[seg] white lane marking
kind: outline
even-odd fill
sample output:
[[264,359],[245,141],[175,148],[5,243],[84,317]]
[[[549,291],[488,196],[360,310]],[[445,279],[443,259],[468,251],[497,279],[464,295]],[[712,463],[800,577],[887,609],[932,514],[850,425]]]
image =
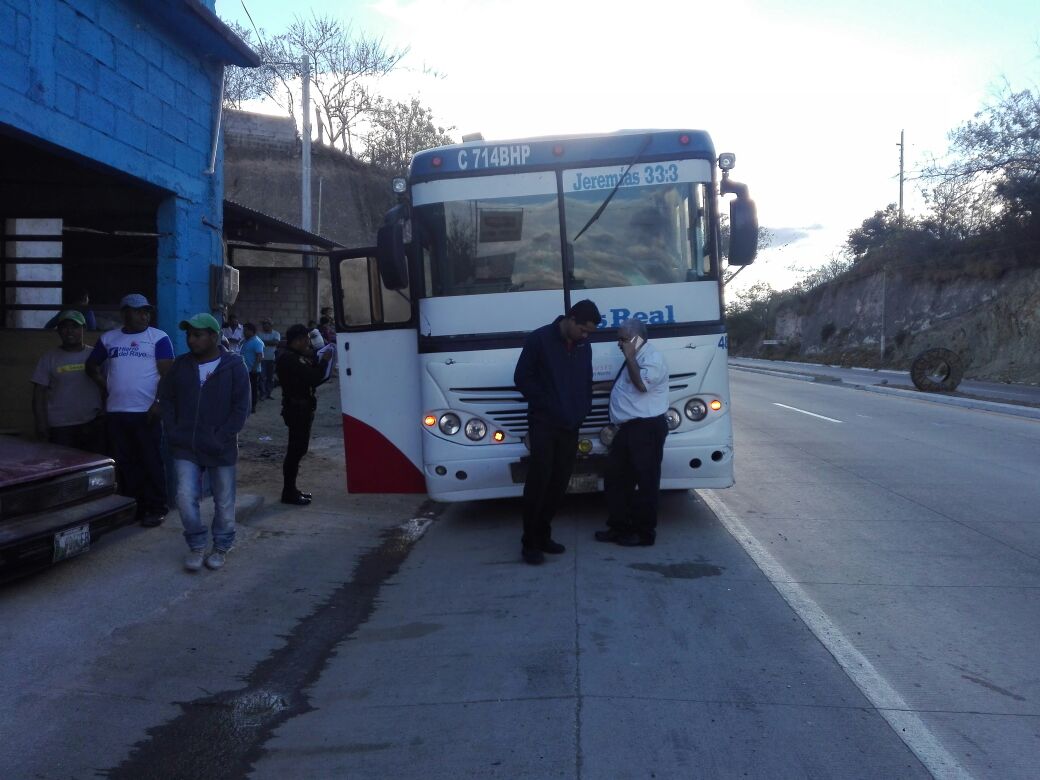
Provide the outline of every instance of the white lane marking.
[[972,780],[972,776],[946,748],[920,717],[861,652],[853,644],[823,610],[754,536],[737,516],[711,491],[704,490],[697,493],[749,555],[784,599],[834,658],[847,675],[888,723],[895,733],[919,759],[934,777],[953,780]]
[[832,422],[841,424],[843,421],[817,414],[791,406],[775,402],[774,403],[776,406],[791,410],[807,415]]

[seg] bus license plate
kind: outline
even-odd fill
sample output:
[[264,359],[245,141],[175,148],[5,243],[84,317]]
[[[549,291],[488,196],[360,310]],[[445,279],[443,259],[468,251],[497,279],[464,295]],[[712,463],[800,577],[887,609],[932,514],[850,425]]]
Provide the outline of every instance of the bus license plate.
[[90,546],[90,526],[86,524],[55,533],[53,545],[53,561],[56,562],[67,559],[86,552]]
[[569,483],[567,492],[572,493],[581,493],[596,492],[598,489],[598,483],[599,477],[595,474],[579,474],[571,476]]

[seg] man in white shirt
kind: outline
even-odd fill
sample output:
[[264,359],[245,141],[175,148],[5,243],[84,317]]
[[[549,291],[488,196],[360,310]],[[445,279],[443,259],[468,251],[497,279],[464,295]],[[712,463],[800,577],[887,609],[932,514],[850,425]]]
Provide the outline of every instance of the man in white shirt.
[[144,295],[131,293],[121,300],[123,327],[103,333],[86,361],[86,374],[99,385],[105,398],[107,429],[119,475],[121,492],[137,499],[137,518],[146,528],[162,524],[168,511],[165,472],[161,451],[162,428],[157,392],[160,378],[169,370],[174,358],[172,343],[166,333],[150,326],[153,308]]
[[244,337],[244,330],[236,315],[232,313],[228,317],[226,324],[222,330],[222,337],[227,340],[230,351],[239,353]]
[[609,403],[610,422],[618,429],[610,447],[604,480],[608,511],[607,530],[595,532],[597,541],[613,542],[623,546],[649,546],[654,544],[656,536],[657,511],[663,449],[668,430],[665,416],[668,406],[668,367],[662,355],[648,342],[646,325],[637,319],[628,319],[618,328],[618,343],[625,360],[612,388]]

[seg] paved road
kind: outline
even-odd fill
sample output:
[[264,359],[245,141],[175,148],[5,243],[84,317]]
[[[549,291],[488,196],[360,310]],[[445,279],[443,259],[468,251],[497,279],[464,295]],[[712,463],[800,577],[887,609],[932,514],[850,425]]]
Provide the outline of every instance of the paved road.
[[[567,777],[928,777],[1031,777],[1038,760],[1036,641],[1040,636],[1036,469],[1040,423],[809,383],[733,373],[740,483],[732,490],[665,495],[659,545],[625,550],[591,540],[605,513],[601,497],[571,497],[556,527],[567,553],[538,568],[518,564],[518,503],[509,501],[431,507],[409,497],[323,495],[305,511],[269,506],[246,522],[226,570],[193,576],[177,569],[182,543],[175,528],[121,530],[85,557],[0,592],[0,755],[5,777]],[[323,483],[340,484],[333,463]]]
[[809,622],[835,634],[837,650],[850,650],[849,665],[864,659],[870,665],[859,678],[876,704],[917,714],[920,744],[939,759],[950,758],[976,777],[1035,777],[1040,761],[1040,678],[1036,672],[1040,627],[1040,423],[1026,419],[744,372],[732,372],[739,485],[706,495],[733,532],[746,535],[747,546]]
[[[730,364],[737,367],[744,366],[757,369],[787,372],[801,372],[807,375],[831,377],[850,384],[878,385],[883,384],[913,388],[909,372],[883,369],[850,368],[792,361],[780,361],[746,358],[730,358]],[[1040,387],[1033,385],[1002,383],[974,380],[963,380],[957,392],[1001,402],[1040,404]]]

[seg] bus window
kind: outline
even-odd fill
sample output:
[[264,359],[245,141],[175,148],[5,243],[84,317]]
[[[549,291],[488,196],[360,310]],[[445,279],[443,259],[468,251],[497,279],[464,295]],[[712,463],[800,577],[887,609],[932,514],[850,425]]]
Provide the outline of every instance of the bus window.
[[[563,289],[559,214],[555,180],[551,174],[521,174],[444,182],[416,187],[416,204],[413,212],[423,253],[424,291],[428,297],[539,290]],[[422,186],[431,187],[428,191],[419,190]]]
[[340,260],[340,281],[342,288],[342,305],[346,326],[352,327],[384,323],[389,324],[407,322],[411,316],[411,308],[407,298],[395,291],[389,290],[382,285],[375,258],[360,257]]
[[600,288],[670,283],[713,277],[703,249],[705,222],[703,215],[704,184],[678,182],[674,184],[622,187],[599,217],[576,242],[572,238],[586,224],[609,193],[599,190],[565,193],[567,231],[573,243],[574,256],[573,287]]
[[342,288],[342,305],[346,326],[352,326],[366,325],[373,323],[369,270],[371,263],[371,258],[360,257],[340,260],[340,276]]

